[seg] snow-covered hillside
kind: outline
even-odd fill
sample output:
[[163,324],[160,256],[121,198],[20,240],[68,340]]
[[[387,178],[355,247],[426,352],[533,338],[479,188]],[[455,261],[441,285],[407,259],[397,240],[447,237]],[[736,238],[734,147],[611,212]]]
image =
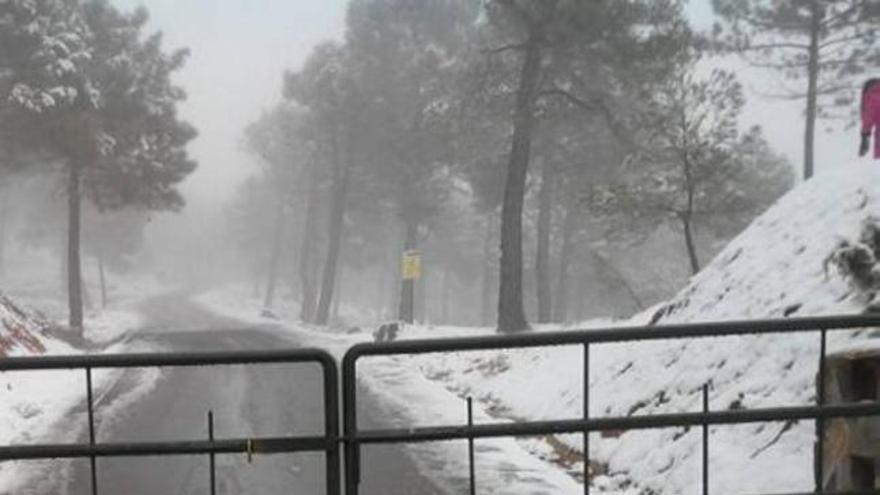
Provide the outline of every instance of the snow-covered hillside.
[[[842,241],[857,241],[865,222],[880,215],[880,166],[853,164],[819,176],[788,194],[740,235],[671,302],[623,324],[670,323],[777,317],[861,313],[868,301],[831,267],[826,271],[826,261]],[[592,416],[629,415],[700,410],[702,384],[711,383],[711,408],[715,410],[808,404],[815,398],[814,376],[818,363],[818,333],[810,334],[595,346],[592,351],[591,410]],[[581,349],[570,348],[485,354],[464,354],[442,360],[422,360],[423,371],[459,394],[476,396],[500,416],[535,419],[577,418],[581,413]],[[713,428],[711,440],[712,490],[735,493],[812,490],[813,424],[804,422],[797,424],[763,424]],[[594,436],[590,450],[597,489],[678,493],[697,491],[700,481],[700,436],[697,430],[672,429]],[[832,351],[870,338],[870,332],[849,332],[829,338]],[[580,451],[580,438],[560,438],[562,444]],[[580,455],[556,455],[559,463],[580,459]],[[577,461],[570,465],[573,474],[582,469]]]

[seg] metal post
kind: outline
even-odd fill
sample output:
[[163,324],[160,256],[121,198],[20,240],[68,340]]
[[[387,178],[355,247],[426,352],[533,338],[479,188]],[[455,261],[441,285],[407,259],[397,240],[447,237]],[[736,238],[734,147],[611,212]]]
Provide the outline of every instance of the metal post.
[[473,402],[471,397],[467,397],[468,437],[469,472],[470,490],[470,495],[475,495],[476,493],[475,477],[474,440],[472,432],[473,424]]
[[[816,430],[817,438],[815,458],[815,478],[816,492],[820,493],[824,493],[824,457],[825,427],[824,420],[816,419]],[[826,369],[825,362],[827,346],[827,330],[823,328],[820,333],[820,345],[819,368],[817,376],[817,405],[821,407],[825,405],[826,401],[825,392],[825,377]]]
[[357,397],[356,356],[350,353],[343,358],[343,375],[342,379],[343,389],[343,422],[345,442],[345,495],[358,495],[360,476],[360,450],[357,435]]
[[[583,347],[583,419],[588,420],[590,416],[589,412],[590,366],[590,347],[589,343],[585,343]],[[583,436],[583,455],[584,471],[583,475],[584,479],[584,487],[583,489],[584,495],[590,495],[590,478],[589,431],[584,431]]]
[[[703,495],[709,495],[709,426],[707,422],[702,425],[702,477]],[[704,383],[703,390],[703,399],[702,410],[704,414],[709,414],[709,385]]]
[[[209,455],[209,470],[210,492],[211,495],[216,495],[216,476],[215,457],[215,453],[212,451]],[[209,439],[213,444],[214,438],[214,422],[213,411],[209,411],[207,416],[208,426],[208,435]]]
[[[92,371],[92,367],[86,367],[87,402],[87,408],[89,432],[89,442],[92,447],[96,444],[95,434],[93,400]],[[93,454],[90,458],[91,489],[92,495],[98,495],[97,479],[96,458]]]
[[325,451],[326,495],[341,495],[341,488],[339,426],[339,379],[336,364],[330,356],[325,356],[321,363],[323,369],[324,385],[324,411],[325,415],[324,422],[325,435],[329,443]]

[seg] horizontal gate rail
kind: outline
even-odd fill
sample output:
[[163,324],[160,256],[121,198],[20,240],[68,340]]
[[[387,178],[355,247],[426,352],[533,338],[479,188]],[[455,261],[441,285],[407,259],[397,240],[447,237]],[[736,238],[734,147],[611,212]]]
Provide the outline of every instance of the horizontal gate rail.
[[794,318],[778,320],[759,320],[731,321],[715,323],[628,327],[578,331],[528,333],[475,337],[415,340],[407,340],[374,344],[360,344],[352,347],[346,355],[343,364],[343,372],[363,356],[415,354],[560,346],[588,344],[619,343],[638,341],[667,340],[794,333],[801,333],[824,330],[833,331],[880,327],[880,314],[874,315],[821,317],[809,318]]
[[[198,352],[159,354],[142,353],[138,354],[19,357],[0,359],[0,372],[10,372],[82,369],[86,372],[89,443],[77,444],[0,446],[0,461],[72,458],[89,458],[91,462],[92,493],[96,494],[98,489],[95,459],[102,457],[140,457],[173,455],[226,454],[274,454],[304,452],[324,452],[326,462],[326,494],[331,495],[341,494],[339,419],[339,379],[336,361],[326,351],[314,349],[227,352]],[[96,440],[93,408],[92,369],[113,369],[283,364],[313,363],[321,366],[323,377],[324,436],[304,436],[153,442],[99,443]]]
[[280,454],[300,452],[330,451],[339,441],[316,436],[303,436],[301,437],[275,437],[205,440],[189,441],[104,443],[94,445],[82,444],[61,444],[47,445],[0,447],[0,461],[15,460],[63,459],[97,457],[141,457],[175,455],[224,454],[250,453],[255,454]]
[[13,371],[73,369],[130,368],[179,367],[199,367],[203,366],[302,363],[316,363],[321,365],[324,370],[333,374],[336,367],[335,361],[326,351],[315,349],[293,349],[287,350],[252,351],[232,352],[228,351],[208,352],[154,353],[115,354],[26,357],[14,357],[0,359],[0,372]]
[[358,433],[357,442],[363,444],[383,444],[424,442],[519,436],[537,436],[620,430],[639,430],[710,425],[724,425],[814,419],[857,417],[880,415],[880,403],[863,404],[777,408],[719,411],[699,413],[661,414],[636,416],[600,418],[585,420],[568,420],[481,424],[470,427],[460,426],[447,426],[363,431]]
[[[880,327],[880,315],[859,315],[767,320],[755,320],[639,327],[625,327],[591,330],[469,337],[429,340],[412,340],[356,345],[346,353],[342,365],[343,407],[343,428],[346,447],[346,495],[357,495],[360,478],[360,446],[371,444],[393,444],[559,434],[584,434],[584,494],[590,494],[588,433],[592,432],[702,426],[705,436],[709,425],[729,425],[750,423],[803,420],[816,420],[818,452],[817,479],[822,479],[822,451],[824,419],[837,418],[880,416],[880,402],[824,405],[824,368],[827,332]],[[591,345],[632,342],[803,333],[818,332],[821,338],[819,349],[819,392],[816,406],[788,407],[615,417],[589,418],[589,361]],[[582,418],[551,421],[535,421],[388,429],[359,430],[357,418],[357,362],[362,358],[369,357],[479,351],[490,351],[559,346],[582,346],[584,350],[584,409]],[[703,455],[704,493],[708,493],[708,457],[705,451]],[[879,495],[880,489],[845,493]],[[824,493],[818,485],[815,493]],[[704,387],[704,401],[708,392]]]

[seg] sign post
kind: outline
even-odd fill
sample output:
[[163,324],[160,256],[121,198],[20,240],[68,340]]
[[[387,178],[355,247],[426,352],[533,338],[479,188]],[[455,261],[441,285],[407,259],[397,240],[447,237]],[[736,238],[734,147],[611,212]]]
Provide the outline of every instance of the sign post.
[[422,277],[422,256],[420,251],[416,250],[408,250],[403,253],[401,263],[402,289],[401,293],[400,310],[399,316],[401,321],[408,323],[414,323],[414,297],[415,281]]

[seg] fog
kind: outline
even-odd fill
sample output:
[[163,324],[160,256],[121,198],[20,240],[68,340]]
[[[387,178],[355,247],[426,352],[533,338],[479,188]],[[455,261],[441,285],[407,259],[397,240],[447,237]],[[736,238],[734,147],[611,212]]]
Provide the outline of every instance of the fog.
[[[534,96],[533,122],[523,127],[516,96],[527,79],[519,74],[529,33],[502,4],[446,0],[430,3],[357,0],[350,16],[348,0],[294,1],[115,0],[109,3],[82,1],[127,13],[146,8],[150,21],[137,27],[141,41],[157,30],[163,34],[161,53],[190,50],[185,62],[156,84],[171,106],[157,112],[144,102],[148,130],[129,126],[141,116],[111,114],[115,85],[126,77],[112,52],[102,73],[88,34],[77,47],[89,56],[64,55],[51,82],[16,72],[16,50],[0,51],[0,87],[5,93],[0,151],[6,152],[3,242],[4,290],[15,297],[71,303],[69,261],[81,258],[86,297],[99,291],[91,259],[101,259],[100,277],[113,280],[111,293],[148,276],[165,289],[192,293],[232,286],[265,305],[267,315],[286,310],[316,324],[367,325],[396,318],[441,324],[492,325],[517,330],[528,321],[571,323],[594,317],[624,317],[671,296],[730,239],[799,180],[803,172],[805,100],[768,97],[782,86],[803,87],[803,80],[747,64],[738,53],[706,51],[697,39],[723,20],[705,0],[680,5],[690,33],[678,32],[673,7],[630,20],[608,18],[639,34],[613,43],[640,43],[639,36],[675,37],[675,50],[648,56],[636,50],[629,62],[591,49],[589,34],[565,35],[543,47]],[[709,146],[688,152],[703,161],[695,208],[683,212],[675,159],[679,131],[664,128],[678,117],[712,123],[686,129]],[[819,120],[815,148],[816,174],[853,161],[859,136],[849,119]],[[80,171],[82,251],[71,255],[70,170]],[[82,151],[81,138],[58,134],[58,125],[89,130],[94,151]],[[174,144],[150,157],[134,143],[155,140]],[[132,92],[118,97],[120,107],[141,109]],[[855,89],[870,75],[864,67],[845,85]],[[75,90],[68,104],[54,91],[67,85]],[[37,109],[47,93],[56,96],[52,107]],[[24,36],[5,24],[7,39]],[[186,91],[186,99],[174,97],[173,84]],[[167,174],[153,187],[138,183]],[[93,107],[82,97],[95,88]],[[519,190],[514,169],[523,171]]]

